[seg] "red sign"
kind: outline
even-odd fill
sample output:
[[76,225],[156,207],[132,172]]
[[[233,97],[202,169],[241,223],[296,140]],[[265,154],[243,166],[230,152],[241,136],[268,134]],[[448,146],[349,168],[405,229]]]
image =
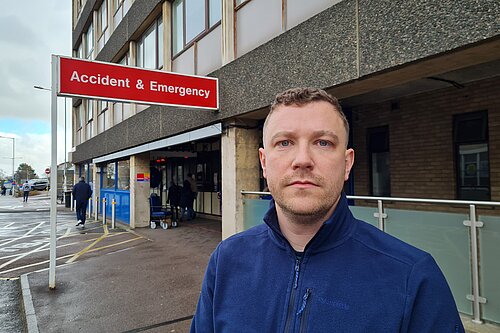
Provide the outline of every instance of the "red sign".
[[181,74],[156,70],[151,70],[108,63],[91,61],[74,58],[59,57],[59,76],[58,95],[84,97],[96,99],[111,100],[149,104],[169,105],[199,108],[218,109],[219,105],[218,90],[218,78],[213,78]]
[[45,172],[47,175],[50,174],[50,168],[46,168],[45,171]]

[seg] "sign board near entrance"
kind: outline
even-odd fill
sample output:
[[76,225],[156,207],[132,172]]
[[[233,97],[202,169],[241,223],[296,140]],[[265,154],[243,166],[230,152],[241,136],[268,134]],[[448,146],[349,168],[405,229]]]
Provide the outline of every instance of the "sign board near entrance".
[[111,100],[149,104],[169,105],[186,107],[211,109],[215,110],[219,108],[218,78],[205,77],[132,67],[108,63],[91,61],[74,58],[58,57],[58,72],[59,76],[58,95],[67,96],[86,97],[96,99]]

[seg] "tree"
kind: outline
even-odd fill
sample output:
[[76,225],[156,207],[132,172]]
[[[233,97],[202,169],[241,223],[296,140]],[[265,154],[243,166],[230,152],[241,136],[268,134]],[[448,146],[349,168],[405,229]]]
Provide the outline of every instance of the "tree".
[[25,181],[31,179],[38,178],[34,170],[29,164],[25,163],[21,163],[15,173],[15,179],[16,183],[21,184]]

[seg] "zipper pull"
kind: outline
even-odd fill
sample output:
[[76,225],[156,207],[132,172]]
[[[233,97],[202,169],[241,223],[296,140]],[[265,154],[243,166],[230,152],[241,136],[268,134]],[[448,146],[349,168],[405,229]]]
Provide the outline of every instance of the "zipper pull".
[[300,266],[300,259],[298,258],[296,258],[295,267],[295,274],[294,287],[292,288],[296,289],[298,285],[299,272]]
[[311,293],[311,289],[308,288],[306,291],[305,295],[304,293],[302,304],[300,308],[296,314],[297,316],[301,315],[304,310],[305,310],[307,303],[307,301]]

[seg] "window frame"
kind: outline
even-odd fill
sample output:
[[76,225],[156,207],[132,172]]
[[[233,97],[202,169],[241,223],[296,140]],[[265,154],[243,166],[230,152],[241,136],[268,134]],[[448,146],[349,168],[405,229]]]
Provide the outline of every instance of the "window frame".
[[176,54],[173,45],[174,36],[176,31],[174,24],[174,11],[173,7],[175,2],[175,0],[171,2],[172,10],[171,29],[172,51],[172,60],[174,60],[182,54],[192,46],[203,38],[215,29],[221,24],[222,16],[222,3],[221,6],[221,19],[219,20],[210,27],[210,0],[205,0],[205,13],[204,17],[205,21],[205,28],[197,35],[193,39],[186,43],[186,11],[185,0],[179,0],[182,4],[182,25],[182,47]]
[[[458,114],[453,115],[453,142],[454,152],[455,178],[456,184],[455,189],[456,193],[455,197],[459,200],[471,200],[476,201],[479,199],[464,196],[462,192],[464,187],[472,187],[470,186],[461,186],[461,162],[460,147],[470,145],[486,144],[488,164],[488,182],[487,186],[472,186],[475,188],[482,188],[487,189],[487,201],[491,200],[491,158],[490,154],[488,114],[487,110],[478,111]],[[459,127],[460,122],[472,121],[470,120],[480,120],[483,122],[481,132],[476,138],[460,138]]]
[[[159,27],[162,26],[161,32],[164,32],[163,26],[162,15],[155,19],[153,23],[148,27],[140,37],[136,43],[137,62],[141,62],[138,60],[142,60],[142,64],[138,64],[135,66],[142,68],[146,68],[144,65],[145,56],[144,55],[146,49],[144,46],[144,42],[146,38],[152,33],[154,34],[155,48],[154,55],[155,53],[154,68],[147,68],[149,69],[154,69],[161,70],[164,68],[163,49],[160,49],[159,41],[164,37],[160,35],[160,31]],[[160,57],[162,61],[160,65]]]
[[[367,136],[366,136],[368,159],[369,181],[370,188],[369,189],[370,195],[375,196],[381,196],[390,197],[392,192],[391,189],[391,184],[390,161],[390,133],[388,124],[382,126],[372,127],[367,129]],[[389,153],[389,161],[388,180],[389,184],[387,193],[378,194],[374,194],[374,182],[373,177],[374,173],[373,168],[373,153]],[[384,133],[386,140],[385,144],[385,148],[374,150],[372,148],[372,135],[380,133]]]

